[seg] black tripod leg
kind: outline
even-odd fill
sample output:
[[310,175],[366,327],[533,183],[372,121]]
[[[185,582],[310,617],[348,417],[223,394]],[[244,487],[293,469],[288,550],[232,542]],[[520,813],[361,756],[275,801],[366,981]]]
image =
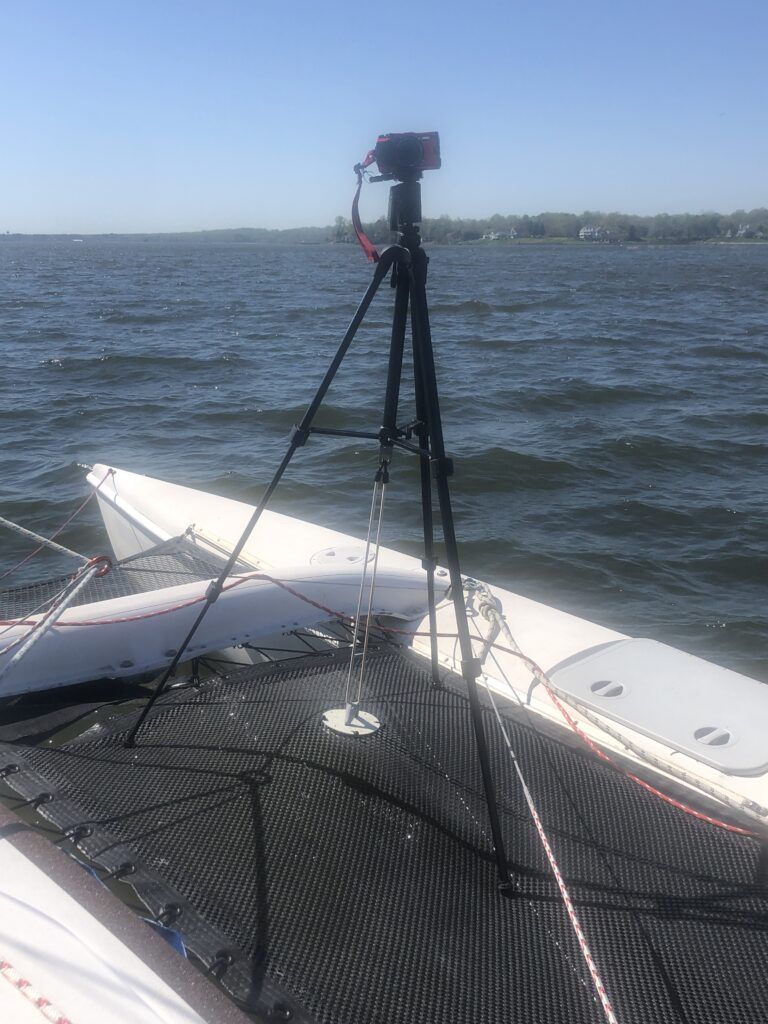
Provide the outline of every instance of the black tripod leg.
[[406,268],[402,263],[394,266],[396,288],[386,390],[380,439],[383,444],[391,444],[391,439],[396,436],[397,426],[396,426],[405,339],[407,326],[410,287],[409,276]]
[[396,262],[403,265],[411,260],[407,250],[398,246],[392,246],[384,252],[376,266],[372,280],[316,393],[299,424],[293,429],[289,446],[254,512],[229,557],[217,580],[211,582],[206,595],[206,600],[192,626],[141,712],[136,722],[126,737],[125,746],[130,747],[134,745],[139,730],[157,699],[161,695],[211,606],[217,600],[249,537],[261,516],[298,447],[306,443],[311,424],[344,358],[369,307],[390,267]]
[[[432,684],[440,687],[435,594],[435,573],[437,561],[435,554],[431,472],[428,460],[424,457],[419,457],[423,533],[424,537],[424,558],[422,564],[427,574],[427,589],[430,642],[430,659]],[[421,348],[417,341],[418,332],[412,330],[416,417],[419,423],[416,432],[421,450],[429,450],[429,433],[427,427],[428,414],[425,407],[423,370],[421,363]]]
[[[304,444],[310,426],[346,354],[363,319],[384,278],[394,263],[403,266],[410,262],[410,255],[407,250],[400,246],[390,246],[382,254],[376,266],[372,280],[323,379],[302,420],[295,431],[302,435]],[[274,481],[273,491],[278,482]]]
[[462,675],[466,683],[490,823],[498,875],[503,889],[509,893],[512,886],[503,838],[477,686],[480,665],[473,653],[466,611],[448,481],[451,469],[445,453],[426,295],[427,256],[421,248],[412,251],[413,264],[409,273],[411,284],[411,313],[415,344],[419,351],[423,394],[435,476],[462,662]]

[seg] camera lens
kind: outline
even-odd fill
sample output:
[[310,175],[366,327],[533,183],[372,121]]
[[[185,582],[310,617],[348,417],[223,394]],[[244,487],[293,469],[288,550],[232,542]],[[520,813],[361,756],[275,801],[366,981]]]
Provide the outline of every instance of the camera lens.
[[423,145],[420,139],[415,136],[405,136],[397,141],[397,150],[396,163],[403,167],[419,167],[423,161],[424,151]]

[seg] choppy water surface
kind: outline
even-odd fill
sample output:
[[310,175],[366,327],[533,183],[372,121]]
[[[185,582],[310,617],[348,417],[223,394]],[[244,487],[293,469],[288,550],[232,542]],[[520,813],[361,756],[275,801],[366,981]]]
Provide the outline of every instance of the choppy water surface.
[[[477,246],[431,250],[431,304],[447,442],[458,460],[454,488],[464,571],[627,632],[659,639],[768,680],[768,440],[768,245],[664,248]],[[101,461],[253,502],[285,448],[287,432],[312,394],[370,277],[366,264],[353,247],[266,248],[255,245],[90,241],[0,242],[0,339],[2,343],[0,513],[46,532],[59,524],[85,493],[81,464]],[[364,532],[376,452],[358,443],[314,441],[297,457],[274,508],[354,533]],[[377,428],[386,366],[391,295],[385,287],[318,420],[328,426]],[[385,542],[417,553],[420,523],[414,466],[397,456]],[[94,508],[65,533],[65,541],[89,553],[104,549],[105,537]],[[0,571],[27,549],[22,541],[3,533]]]

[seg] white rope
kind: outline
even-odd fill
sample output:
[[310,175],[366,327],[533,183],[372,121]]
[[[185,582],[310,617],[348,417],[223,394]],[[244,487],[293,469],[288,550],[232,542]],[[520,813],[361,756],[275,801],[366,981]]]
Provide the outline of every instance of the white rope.
[[[520,883],[513,875],[511,879],[519,895],[523,899],[541,927],[552,942],[558,955],[562,958],[565,966],[573,972],[575,978],[586,992],[589,988],[589,983],[575,958],[571,956],[566,946],[562,944],[552,930],[549,921],[543,917],[532,898],[525,893]],[[475,815],[460,789],[437,755],[428,738],[414,720],[410,719],[410,724],[414,727],[418,737],[418,746],[413,750],[425,748],[441,776],[453,790],[458,801],[486,842],[492,847],[492,839],[482,821]],[[405,731],[407,726],[394,703],[389,709],[392,714],[399,718],[401,726]]]
[[26,537],[34,540],[40,544],[58,552],[77,559],[86,564],[90,559],[50,539],[45,537],[0,516],[0,525],[1,525]]
[[102,562],[90,565],[80,572],[64,592],[60,601],[37,623],[22,637],[12,642],[0,651],[0,655],[6,654],[20,643],[19,648],[4,666],[0,670],[0,682],[47,633],[79,593],[96,574],[103,571],[104,566]]

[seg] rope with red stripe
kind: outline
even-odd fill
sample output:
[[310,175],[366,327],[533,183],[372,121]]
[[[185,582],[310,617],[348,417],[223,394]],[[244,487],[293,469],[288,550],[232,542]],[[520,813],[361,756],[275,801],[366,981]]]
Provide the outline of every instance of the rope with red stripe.
[[553,689],[548,677],[534,661],[521,653],[494,643],[494,647],[520,658],[530,669],[544,688],[552,702],[569,726],[598,758],[609,764],[632,781],[663,801],[688,814],[707,823],[734,833],[755,838],[760,838],[751,830],[734,825],[706,814],[663,792],[622,766],[594,742],[581,728],[568,711]]
[[492,690],[486,681],[485,683],[501,733],[515,769],[522,791],[559,890],[572,927],[608,1024],[618,1024],[617,1018],[582,928],[571,897],[560,870],[531,793],[525,779],[507,730],[499,712]]
[[[58,621],[57,627],[70,627],[108,625],[144,620],[172,613],[204,602],[207,598],[204,594],[185,601],[147,612],[106,619],[97,619],[69,621]],[[353,621],[353,617],[333,609],[308,597],[278,578],[259,572],[235,577],[232,582],[222,587],[222,593],[233,589],[248,581],[259,580],[272,583],[304,602],[326,613],[332,618]],[[2,626],[28,625],[37,626],[40,620],[21,619],[0,620]],[[2,655],[12,647],[21,642],[24,638],[20,638],[1,651]]]
[[[596,756],[649,793],[688,815],[729,832],[760,840],[761,836],[755,831],[735,825],[702,812],[660,790],[621,765],[594,742],[579,726],[556,695],[549,677],[531,658],[521,652],[493,641],[491,647],[520,659],[532,672],[544,688],[552,702],[568,725]],[[430,632],[414,632],[381,626],[382,631],[429,638]],[[438,638],[458,639],[458,633],[437,633]],[[512,689],[511,684],[507,681],[508,686]]]
[[28,980],[21,975],[4,957],[0,957],[0,975],[27,998],[42,1014],[52,1024],[72,1024],[72,1020],[63,1013],[48,999],[37,991]]

